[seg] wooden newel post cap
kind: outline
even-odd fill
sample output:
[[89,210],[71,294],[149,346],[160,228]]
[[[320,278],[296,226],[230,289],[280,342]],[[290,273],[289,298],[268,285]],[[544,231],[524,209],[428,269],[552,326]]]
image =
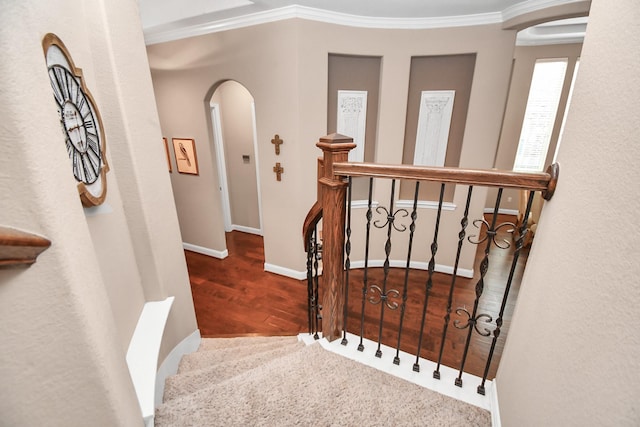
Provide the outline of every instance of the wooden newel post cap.
[[334,133],[320,138],[316,146],[322,150],[324,154],[324,169],[325,177],[331,179],[336,179],[333,173],[333,164],[337,162],[344,162],[348,161],[348,155],[349,151],[356,147],[352,137],[345,136],[337,133]]
[[352,137],[345,136],[337,133],[334,133],[320,138],[318,143],[315,145],[324,151],[328,150],[331,151],[349,151],[356,147]]

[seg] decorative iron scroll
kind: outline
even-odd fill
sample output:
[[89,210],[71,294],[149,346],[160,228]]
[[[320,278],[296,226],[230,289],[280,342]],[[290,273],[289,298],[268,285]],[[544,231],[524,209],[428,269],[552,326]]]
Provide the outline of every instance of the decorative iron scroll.
[[491,330],[485,327],[483,332],[478,327],[478,320],[485,318],[487,324],[493,321],[492,317],[488,314],[479,314],[474,317],[473,318],[471,314],[465,307],[461,307],[456,310],[456,314],[460,315],[465,314],[467,317],[466,323],[462,326],[460,320],[454,320],[454,326],[459,329],[465,329],[471,326],[475,329],[477,333],[481,335],[486,337],[491,335]]
[[473,221],[473,225],[481,230],[482,230],[483,226],[487,228],[484,237],[481,239],[471,240],[477,235],[471,235],[468,237],[468,241],[473,244],[478,245],[484,242],[488,239],[491,239],[495,246],[501,249],[507,249],[511,247],[511,244],[508,240],[504,239],[500,242],[496,240],[498,232],[501,228],[507,227],[511,227],[510,229],[506,230],[509,234],[513,235],[516,225],[510,222],[502,223],[492,229],[490,224],[486,220],[482,219],[477,219]]
[[[391,298],[397,298],[400,296],[400,292],[394,289],[384,292],[381,288],[376,285],[373,285],[369,288],[372,295],[368,299],[373,305],[377,305],[384,302],[387,307],[392,310],[396,310],[399,306],[397,302],[388,300]],[[380,295],[376,298],[375,293]]]

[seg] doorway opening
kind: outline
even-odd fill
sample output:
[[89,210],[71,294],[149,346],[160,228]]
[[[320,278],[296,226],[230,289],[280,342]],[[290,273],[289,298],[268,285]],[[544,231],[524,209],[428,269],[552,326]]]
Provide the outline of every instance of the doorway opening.
[[213,134],[213,143],[216,155],[225,232],[239,231],[259,235],[263,234],[258,154],[254,99],[248,90],[241,84],[231,79],[218,85],[213,93],[209,102]]

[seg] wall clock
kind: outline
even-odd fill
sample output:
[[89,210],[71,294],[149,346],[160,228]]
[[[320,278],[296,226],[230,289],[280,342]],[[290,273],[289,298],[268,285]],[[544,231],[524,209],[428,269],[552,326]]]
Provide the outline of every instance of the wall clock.
[[56,35],[49,33],[43,38],[43,47],[54,97],[57,107],[66,148],[83,206],[87,207],[96,206],[104,202],[106,196],[107,186],[106,173],[109,170],[105,155],[106,145],[101,117],[89,90],[85,84],[81,69],[76,67],[67,49],[63,43]]

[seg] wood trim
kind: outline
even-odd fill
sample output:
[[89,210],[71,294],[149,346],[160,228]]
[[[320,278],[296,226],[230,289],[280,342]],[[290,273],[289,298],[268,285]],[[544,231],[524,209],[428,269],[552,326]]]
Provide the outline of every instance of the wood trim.
[[28,266],[35,263],[37,257],[51,245],[51,241],[43,237],[26,232],[3,226],[0,226],[0,268]]
[[311,238],[311,234],[312,234],[315,227],[323,215],[323,211],[322,206],[319,202],[315,202],[311,209],[309,211],[305,219],[303,227],[303,241],[305,253],[308,249],[307,244]]
[[448,167],[421,167],[410,165],[389,165],[373,163],[361,163],[337,162],[332,165],[334,175],[347,176],[360,176],[431,181],[469,185],[476,185],[496,187],[526,189],[538,191],[553,192],[557,178],[557,165],[552,165],[556,172],[555,181],[550,172],[540,173],[525,173],[496,170],[467,169]]

